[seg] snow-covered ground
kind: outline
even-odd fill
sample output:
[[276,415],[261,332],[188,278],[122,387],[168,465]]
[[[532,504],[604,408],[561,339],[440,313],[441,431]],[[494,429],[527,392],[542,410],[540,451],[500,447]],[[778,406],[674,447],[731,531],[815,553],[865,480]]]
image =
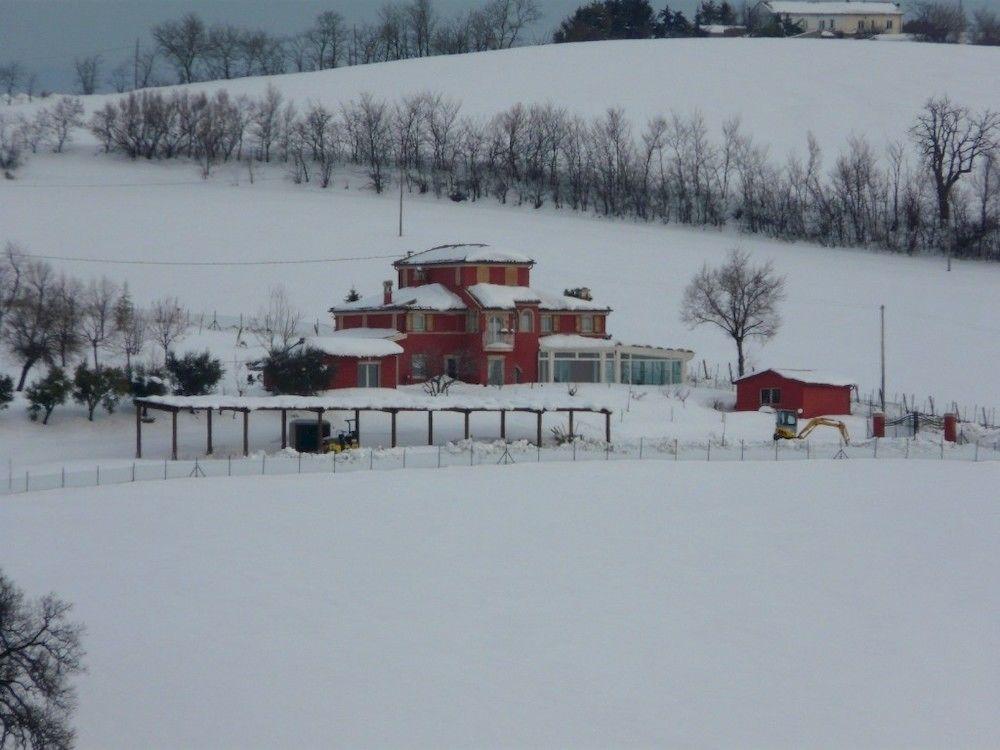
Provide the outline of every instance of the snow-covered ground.
[[[392,256],[452,241],[479,241],[526,253],[538,261],[531,274],[534,287],[558,291],[570,286],[590,286],[596,299],[613,307],[608,329],[621,341],[690,348],[713,364],[734,360],[733,348],[721,334],[707,327],[689,332],[678,319],[682,288],[703,263],[718,263],[734,245],[750,251],[757,260],[771,259],[789,281],[782,331],[767,348],[753,347],[751,357],[756,365],[825,370],[856,379],[866,393],[878,384],[878,305],[886,304],[887,391],[937,397],[939,403],[999,406],[1000,333],[990,301],[1000,287],[1000,265],[956,262],[949,274],[941,258],[913,258],[856,250],[787,243],[735,233],[606,220],[550,210],[519,209],[487,201],[470,205],[410,196],[405,207],[405,237],[397,238],[396,197],[372,195],[362,174],[344,176],[330,190],[288,184],[281,168],[263,170],[254,186],[238,168],[221,168],[205,183],[192,165],[136,162],[95,154],[82,145],[71,154],[35,156],[15,181],[0,181],[0,223],[5,235],[39,254],[117,260],[227,261]],[[195,310],[231,315],[252,312],[266,299],[269,286],[282,283],[309,321],[329,322],[326,310],[355,285],[362,294],[375,294],[392,274],[389,257],[315,265],[183,268],[62,262],[56,265],[82,276],[104,273],[128,281],[137,301],[175,295]]]
[[[638,129],[657,115],[701,113],[716,134],[728,117],[740,116],[745,130],[782,157],[793,150],[804,152],[807,132],[812,131],[830,159],[852,135],[864,135],[879,149],[890,141],[906,140],[906,130],[928,97],[947,93],[955,101],[974,108],[1000,108],[1000,91],[995,72],[1000,64],[998,49],[973,45],[883,44],[872,41],[797,39],[674,39],[613,41],[529,47],[493,52],[417,59],[315,72],[194,84],[191,89],[211,92],[223,87],[234,95],[262,96],[269,82],[301,106],[312,100],[333,108],[367,91],[387,100],[428,90],[462,102],[464,113],[486,118],[515,103],[551,103],[583,115],[601,115],[610,107],[624,108]],[[86,97],[87,111],[93,111],[115,95]]]
[[1000,520],[995,497],[1000,465],[913,461],[900,473],[896,461],[771,464],[639,463],[524,466],[262,479],[201,480],[36,494],[0,502],[0,567],[29,592],[55,591],[76,604],[74,615],[86,624],[87,673],[78,680],[80,748],[427,747],[997,747],[996,695],[1000,692]]

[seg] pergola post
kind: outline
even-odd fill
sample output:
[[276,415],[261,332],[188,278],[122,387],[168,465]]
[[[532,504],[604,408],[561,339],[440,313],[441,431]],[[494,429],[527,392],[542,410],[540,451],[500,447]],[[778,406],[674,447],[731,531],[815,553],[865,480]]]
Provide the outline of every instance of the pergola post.
[[397,447],[397,410],[393,409],[394,410],[390,410],[391,424],[391,448]]
[[243,453],[244,457],[249,456],[249,440],[248,427],[249,409],[243,409]]
[[433,411],[429,409],[427,413],[428,419],[428,444],[429,446],[434,444],[433,429]]
[[540,410],[536,412],[537,425],[537,429],[536,446],[540,448],[542,444],[543,416],[543,412]]
[[470,436],[470,414],[469,410],[464,410],[464,438],[467,440]]
[[136,414],[136,459],[142,459],[142,424],[141,415],[142,409],[138,402],[135,404]]
[[354,412],[354,416],[355,430],[357,434],[359,442],[360,444],[360,410],[355,408]]
[[206,409],[207,419],[207,455],[213,455],[213,412],[211,408]]
[[317,410],[317,438],[316,453],[319,454],[323,452],[323,420],[324,410],[321,408]]
[[178,451],[177,442],[177,410],[176,408],[171,411],[172,417],[172,460],[177,460]]
[[572,440],[574,437],[574,410],[569,408],[569,438]]
[[506,411],[501,410],[500,415],[500,433],[501,439],[506,440]]
[[281,448],[283,449],[287,448],[287,410],[281,408],[280,412],[281,420]]
[[610,444],[611,440],[611,411],[604,411],[605,419],[605,437],[606,443]]

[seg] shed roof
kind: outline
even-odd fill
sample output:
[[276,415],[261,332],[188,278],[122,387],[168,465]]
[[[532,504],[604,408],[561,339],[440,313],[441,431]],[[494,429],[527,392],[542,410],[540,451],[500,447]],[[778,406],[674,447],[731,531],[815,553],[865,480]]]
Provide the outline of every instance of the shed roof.
[[759,377],[768,373],[773,373],[785,379],[809,384],[842,387],[849,387],[856,384],[855,380],[814,370],[779,368],[769,368],[748,374],[736,379],[734,382],[740,382]]
[[465,263],[533,264],[533,260],[529,257],[517,252],[505,250],[481,243],[463,243],[442,245],[410,255],[393,263],[397,267]]
[[903,12],[899,6],[891,2],[873,2],[863,1],[855,2],[848,0],[811,2],[807,0],[771,0],[764,3],[772,12],[793,15],[901,15]]

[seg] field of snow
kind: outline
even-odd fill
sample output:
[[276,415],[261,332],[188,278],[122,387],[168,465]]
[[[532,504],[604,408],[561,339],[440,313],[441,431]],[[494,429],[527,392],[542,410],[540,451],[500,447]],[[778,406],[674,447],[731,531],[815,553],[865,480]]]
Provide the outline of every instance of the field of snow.
[[[424,91],[438,92],[463,103],[463,113],[488,117],[516,102],[550,102],[582,115],[601,115],[609,107],[622,107],[640,129],[651,116],[701,112],[717,134],[725,119],[739,114],[747,132],[780,155],[805,149],[806,131],[812,131],[830,158],[852,134],[865,136],[876,146],[906,138],[906,131],[928,96],[945,94],[973,108],[1000,108],[1000,92],[995,73],[1000,63],[1000,50],[969,45],[897,44],[849,40],[730,39],[674,39],[617,41],[530,47],[494,52],[418,59],[308,73],[197,84],[191,88],[210,92],[222,87],[237,95],[261,96],[271,81],[289,98],[301,105],[313,100],[332,107],[366,92],[389,99]],[[101,106],[108,96],[88,97],[90,111]]]
[[0,567],[30,592],[55,591],[76,604],[74,615],[86,624],[87,673],[78,680],[80,748],[409,746],[414,747],[996,747],[1000,740],[995,708],[1000,685],[1000,549],[996,491],[1000,466],[913,461],[902,474],[892,462],[827,462],[807,464],[603,464],[526,466],[264,479],[196,480],[16,496],[0,503]]

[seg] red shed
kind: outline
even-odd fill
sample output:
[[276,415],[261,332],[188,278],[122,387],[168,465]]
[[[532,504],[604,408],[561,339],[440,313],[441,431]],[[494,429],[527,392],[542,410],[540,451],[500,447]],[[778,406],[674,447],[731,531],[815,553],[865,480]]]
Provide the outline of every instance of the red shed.
[[851,390],[853,383],[846,379],[825,375],[809,370],[767,369],[738,378],[735,382],[737,389],[736,411],[756,411],[762,406],[800,411],[800,415],[805,418],[826,415],[850,415]]

